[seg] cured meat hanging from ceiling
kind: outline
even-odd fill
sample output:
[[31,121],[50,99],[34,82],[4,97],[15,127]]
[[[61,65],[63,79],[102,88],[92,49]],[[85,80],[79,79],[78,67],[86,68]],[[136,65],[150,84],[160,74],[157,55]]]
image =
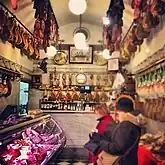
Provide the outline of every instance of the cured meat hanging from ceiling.
[[160,18],[161,16],[165,14],[165,1],[163,0],[132,0],[131,3],[131,7],[134,11],[133,22],[134,24],[131,30],[131,32],[126,38],[122,44],[121,47],[121,55],[123,58],[127,58],[129,60],[132,55],[138,50],[138,46],[142,45],[144,40],[144,39],[149,37],[151,32],[153,28],[156,28],[159,24],[161,19]]
[[58,43],[59,34],[58,31],[58,25],[51,7],[49,0],[42,0],[44,1],[38,0],[34,0],[34,7],[32,8],[36,9],[35,14],[35,19],[34,30],[33,34],[35,39],[35,42],[39,43],[38,44],[40,49],[44,49],[45,53],[47,52],[47,47],[49,47],[50,42],[53,42],[54,45],[57,45]]
[[120,46],[120,44],[122,37],[121,35],[122,33],[123,19],[122,21],[123,15],[123,10],[125,9],[123,0],[111,0],[108,11],[107,12],[107,17],[109,18],[110,22],[110,24],[108,25],[104,25],[103,28],[103,44],[104,48],[109,49],[110,53],[112,53],[116,50],[119,50]]
[[37,43],[34,42],[34,39],[32,35],[27,29],[17,18],[4,4],[0,3],[0,39],[4,42],[8,41],[8,42],[12,44],[13,48],[15,48],[15,47],[19,49],[21,53],[26,55],[30,58],[34,59],[38,59],[40,55],[39,56],[39,51]]

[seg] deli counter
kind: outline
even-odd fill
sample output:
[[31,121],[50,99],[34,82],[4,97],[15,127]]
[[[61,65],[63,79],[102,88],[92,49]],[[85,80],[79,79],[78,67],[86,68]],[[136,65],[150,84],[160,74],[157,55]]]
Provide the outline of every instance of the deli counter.
[[[64,132],[57,122],[49,115],[45,115],[41,114],[36,116],[32,118],[27,117],[28,119],[25,119],[26,117],[22,117],[25,118],[20,122],[16,122],[16,124],[11,125],[7,127],[3,127],[3,124],[16,114],[12,114],[12,117],[11,115],[6,118],[2,123],[2,120],[1,120],[0,139],[0,165],[33,165],[43,165],[47,164],[52,156],[55,157],[60,153],[65,146],[66,144],[66,137]],[[15,121],[19,120],[19,119],[18,115]],[[3,118],[1,116],[0,119],[1,119]]]

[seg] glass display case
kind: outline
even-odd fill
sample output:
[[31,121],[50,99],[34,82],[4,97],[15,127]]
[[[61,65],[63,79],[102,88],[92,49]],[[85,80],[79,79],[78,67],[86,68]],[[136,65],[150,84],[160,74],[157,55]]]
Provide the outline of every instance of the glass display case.
[[1,129],[0,138],[0,164],[7,165],[45,165],[49,160],[52,156],[57,156],[62,150],[65,146],[66,142],[66,137],[64,132],[56,121],[51,117],[47,115],[47,118],[42,119],[37,122],[32,123],[27,125],[17,126],[17,128],[12,131],[5,131],[5,134]]

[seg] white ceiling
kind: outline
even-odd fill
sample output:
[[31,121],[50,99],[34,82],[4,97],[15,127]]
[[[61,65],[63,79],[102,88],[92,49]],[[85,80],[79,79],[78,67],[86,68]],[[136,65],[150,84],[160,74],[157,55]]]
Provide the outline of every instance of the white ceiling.
[[[83,14],[82,19],[83,23],[92,24],[96,26],[102,26],[102,17],[105,16],[110,2],[110,0],[87,0],[87,9],[85,13]],[[50,0],[58,23],[61,28],[66,25],[69,24],[74,23],[78,23],[79,21],[79,16],[74,15],[69,11],[68,4],[69,0]],[[18,9],[14,11],[14,10],[11,9],[7,0],[6,3],[11,11],[12,11],[31,32],[33,32],[34,22],[35,21],[34,16],[35,10],[33,9],[33,5],[32,0],[17,0],[18,4]],[[124,20],[123,32],[123,36],[125,34],[131,24],[133,17],[133,12],[131,8],[130,9],[129,1],[131,0],[124,0],[125,5],[124,16],[123,20]],[[93,29],[88,29],[91,30]]]
[[[106,15],[106,12],[109,6],[110,0],[87,0],[87,9],[85,13],[84,13],[82,17],[82,21],[86,23],[91,24],[98,26],[102,26],[102,17]],[[79,22],[79,16],[77,16],[73,14],[69,11],[68,4],[69,0],[50,0],[55,14],[59,25],[59,27],[65,26],[67,24]],[[127,31],[132,21],[133,17],[133,12],[131,8],[130,7],[129,2],[131,0],[124,0],[125,5],[124,16],[124,29],[123,27],[124,32]]]

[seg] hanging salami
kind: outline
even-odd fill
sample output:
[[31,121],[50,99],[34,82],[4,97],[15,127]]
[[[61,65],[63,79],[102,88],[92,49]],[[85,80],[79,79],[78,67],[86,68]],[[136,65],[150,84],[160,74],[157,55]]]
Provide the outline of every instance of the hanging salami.
[[47,52],[47,47],[49,47],[50,40],[51,41],[53,41],[55,46],[56,45],[58,44],[58,26],[51,8],[50,2],[47,0],[44,1],[34,0],[34,7],[32,8],[36,9],[35,14],[36,21],[35,19],[35,21],[33,34],[35,39],[35,42],[37,42],[40,49],[44,49],[45,53]]

